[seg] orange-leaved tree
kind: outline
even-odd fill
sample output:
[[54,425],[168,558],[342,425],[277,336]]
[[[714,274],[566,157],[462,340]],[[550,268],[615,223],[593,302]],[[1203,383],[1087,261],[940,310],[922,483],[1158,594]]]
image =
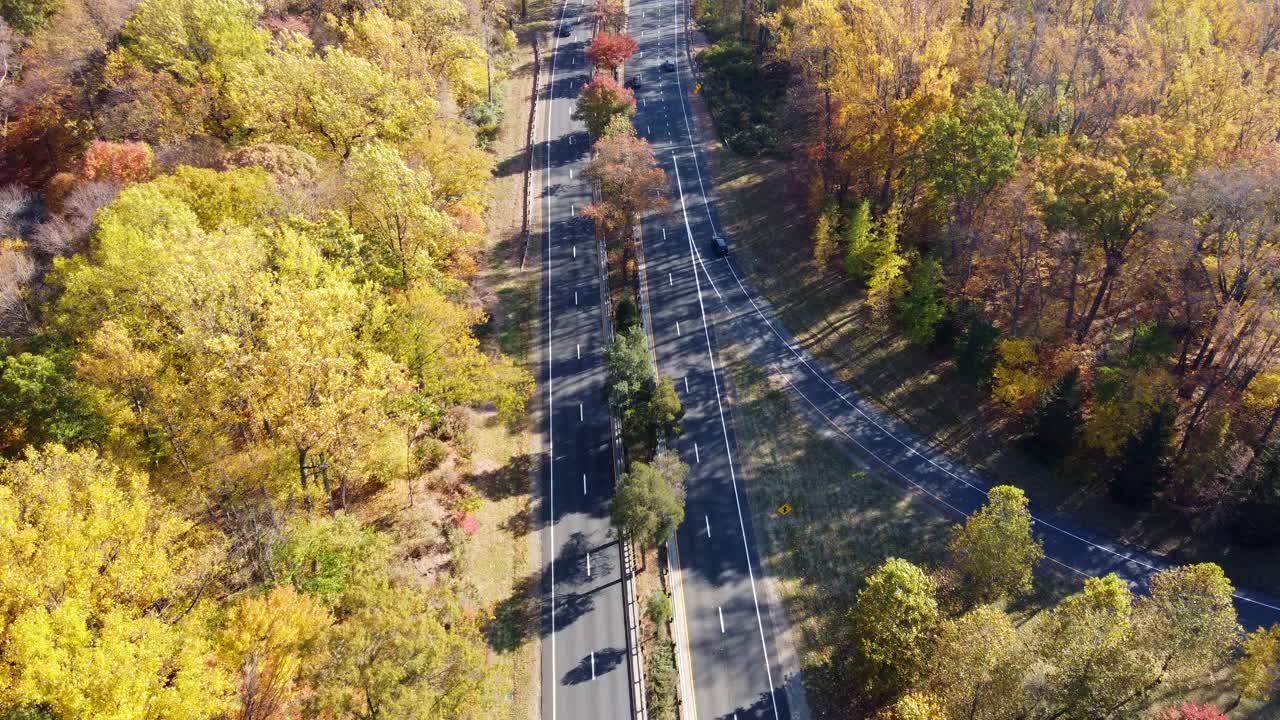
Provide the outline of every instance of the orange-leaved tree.
[[616,79],[619,68],[633,55],[638,51],[638,44],[631,36],[624,34],[617,34],[602,32],[596,36],[587,52],[588,60],[597,68],[608,71]]

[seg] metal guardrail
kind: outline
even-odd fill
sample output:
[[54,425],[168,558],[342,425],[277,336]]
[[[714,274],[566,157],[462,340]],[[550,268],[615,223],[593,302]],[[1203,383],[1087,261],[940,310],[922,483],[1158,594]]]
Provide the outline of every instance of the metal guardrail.
[[520,267],[523,271],[526,265],[530,239],[530,209],[532,205],[532,183],[531,178],[534,166],[535,138],[541,69],[540,52],[536,35],[532,40],[533,60],[533,79],[530,100],[529,118],[526,137],[526,166],[524,174],[524,189],[521,230],[524,241],[524,247]]

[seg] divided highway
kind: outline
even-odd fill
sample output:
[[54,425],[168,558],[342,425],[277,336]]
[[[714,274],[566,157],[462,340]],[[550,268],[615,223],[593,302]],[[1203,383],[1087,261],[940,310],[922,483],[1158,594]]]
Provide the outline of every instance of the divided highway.
[[650,214],[643,223],[646,288],[659,371],[673,380],[685,406],[684,433],[673,445],[691,469],[687,484],[686,516],[674,543],[679,566],[674,578],[683,592],[683,604],[677,601],[677,642],[683,667],[692,671],[693,693],[685,692],[684,718],[788,718],[792,716],[783,684],[789,680],[778,662],[773,617],[783,617],[765,593],[743,480],[738,474],[737,453],[712,322],[707,321],[720,302],[696,267],[699,253],[709,253],[715,226],[713,207],[703,198],[709,182],[695,148],[691,114],[684,97],[694,83],[683,48],[684,4],[681,0],[630,0],[629,29],[641,51],[627,63],[627,79],[638,82],[635,126],[639,135],[650,141],[670,183],[671,206],[667,212]]
[[603,400],[605,324],[599,268],[601,261],[589,221],[577,217],[578,210],[591,201],[591,187],[579,178],[588,158],[590,141],[584,128],[570,118],[578,91],[587,79],[586,49],[591,29],[578,17],[585,7],[583,0],[566,0],[560,9],[560,24],[571,23],[570,35],[553,34],[553,50],[540,88],[539,111],[543,124],[543,208],[545,220],[543,322],[546,342],[539,376],[545,392],[545,428],[548,456],[544,466],[541,491],[545,522],[542,533],[544,610],[542,618],[542,717],[546,720],[629,720],[632,716],[630,671],[627,647],[621,550],[612,533],[607,509],[614,485],[609,420]]

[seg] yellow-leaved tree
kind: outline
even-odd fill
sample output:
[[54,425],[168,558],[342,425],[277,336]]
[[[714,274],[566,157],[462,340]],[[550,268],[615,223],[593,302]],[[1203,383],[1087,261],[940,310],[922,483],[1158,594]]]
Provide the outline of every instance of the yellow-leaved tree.
[[9,706],[43,706],[62,718],[108,717],[123,720],[219,717],[229,706],[231,689],[228,668],[217,660],[205,629],[199,592],[210,570],[200,559],[197,530],[148,493],[146,477],[126,472],[88,450],[70,452],[56,445],[32,451],[0,472],[0,670],[0,697]]

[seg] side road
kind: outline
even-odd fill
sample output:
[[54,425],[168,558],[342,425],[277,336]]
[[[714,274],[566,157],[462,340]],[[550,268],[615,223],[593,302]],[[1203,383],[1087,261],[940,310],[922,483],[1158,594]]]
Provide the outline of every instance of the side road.
[[[999,482],[957,462],[919,437],[916,433],[843,385],[795,339],[788,329],[779,322],[768,302],[754,289],[745,273],[729,258],[710,258],[704,250],[700,263],[704,276],[716,291],[715,320],[722,342],[739,344],[745,356],[780,379],[796,400],[796,405],[816,431],[834,437],[885,481],[926,494],[937,504],[964,517],[983,505],[988,489]],[[1045,544],[1046,558],[1069,573],[1084,577],[1114,572],[1140,590],[1154,573],[1174,565],[1156,554],[1094,534],[1067,514],[1046,509],[1031,498],[1037,532]],[[1280,598],[1241,588],[1234,597],[1241,623],[1247,630],[1280,621]],[[699,98],[692,104],[699,116],[696,131],[704,142],[711,140],[711,123]]]

